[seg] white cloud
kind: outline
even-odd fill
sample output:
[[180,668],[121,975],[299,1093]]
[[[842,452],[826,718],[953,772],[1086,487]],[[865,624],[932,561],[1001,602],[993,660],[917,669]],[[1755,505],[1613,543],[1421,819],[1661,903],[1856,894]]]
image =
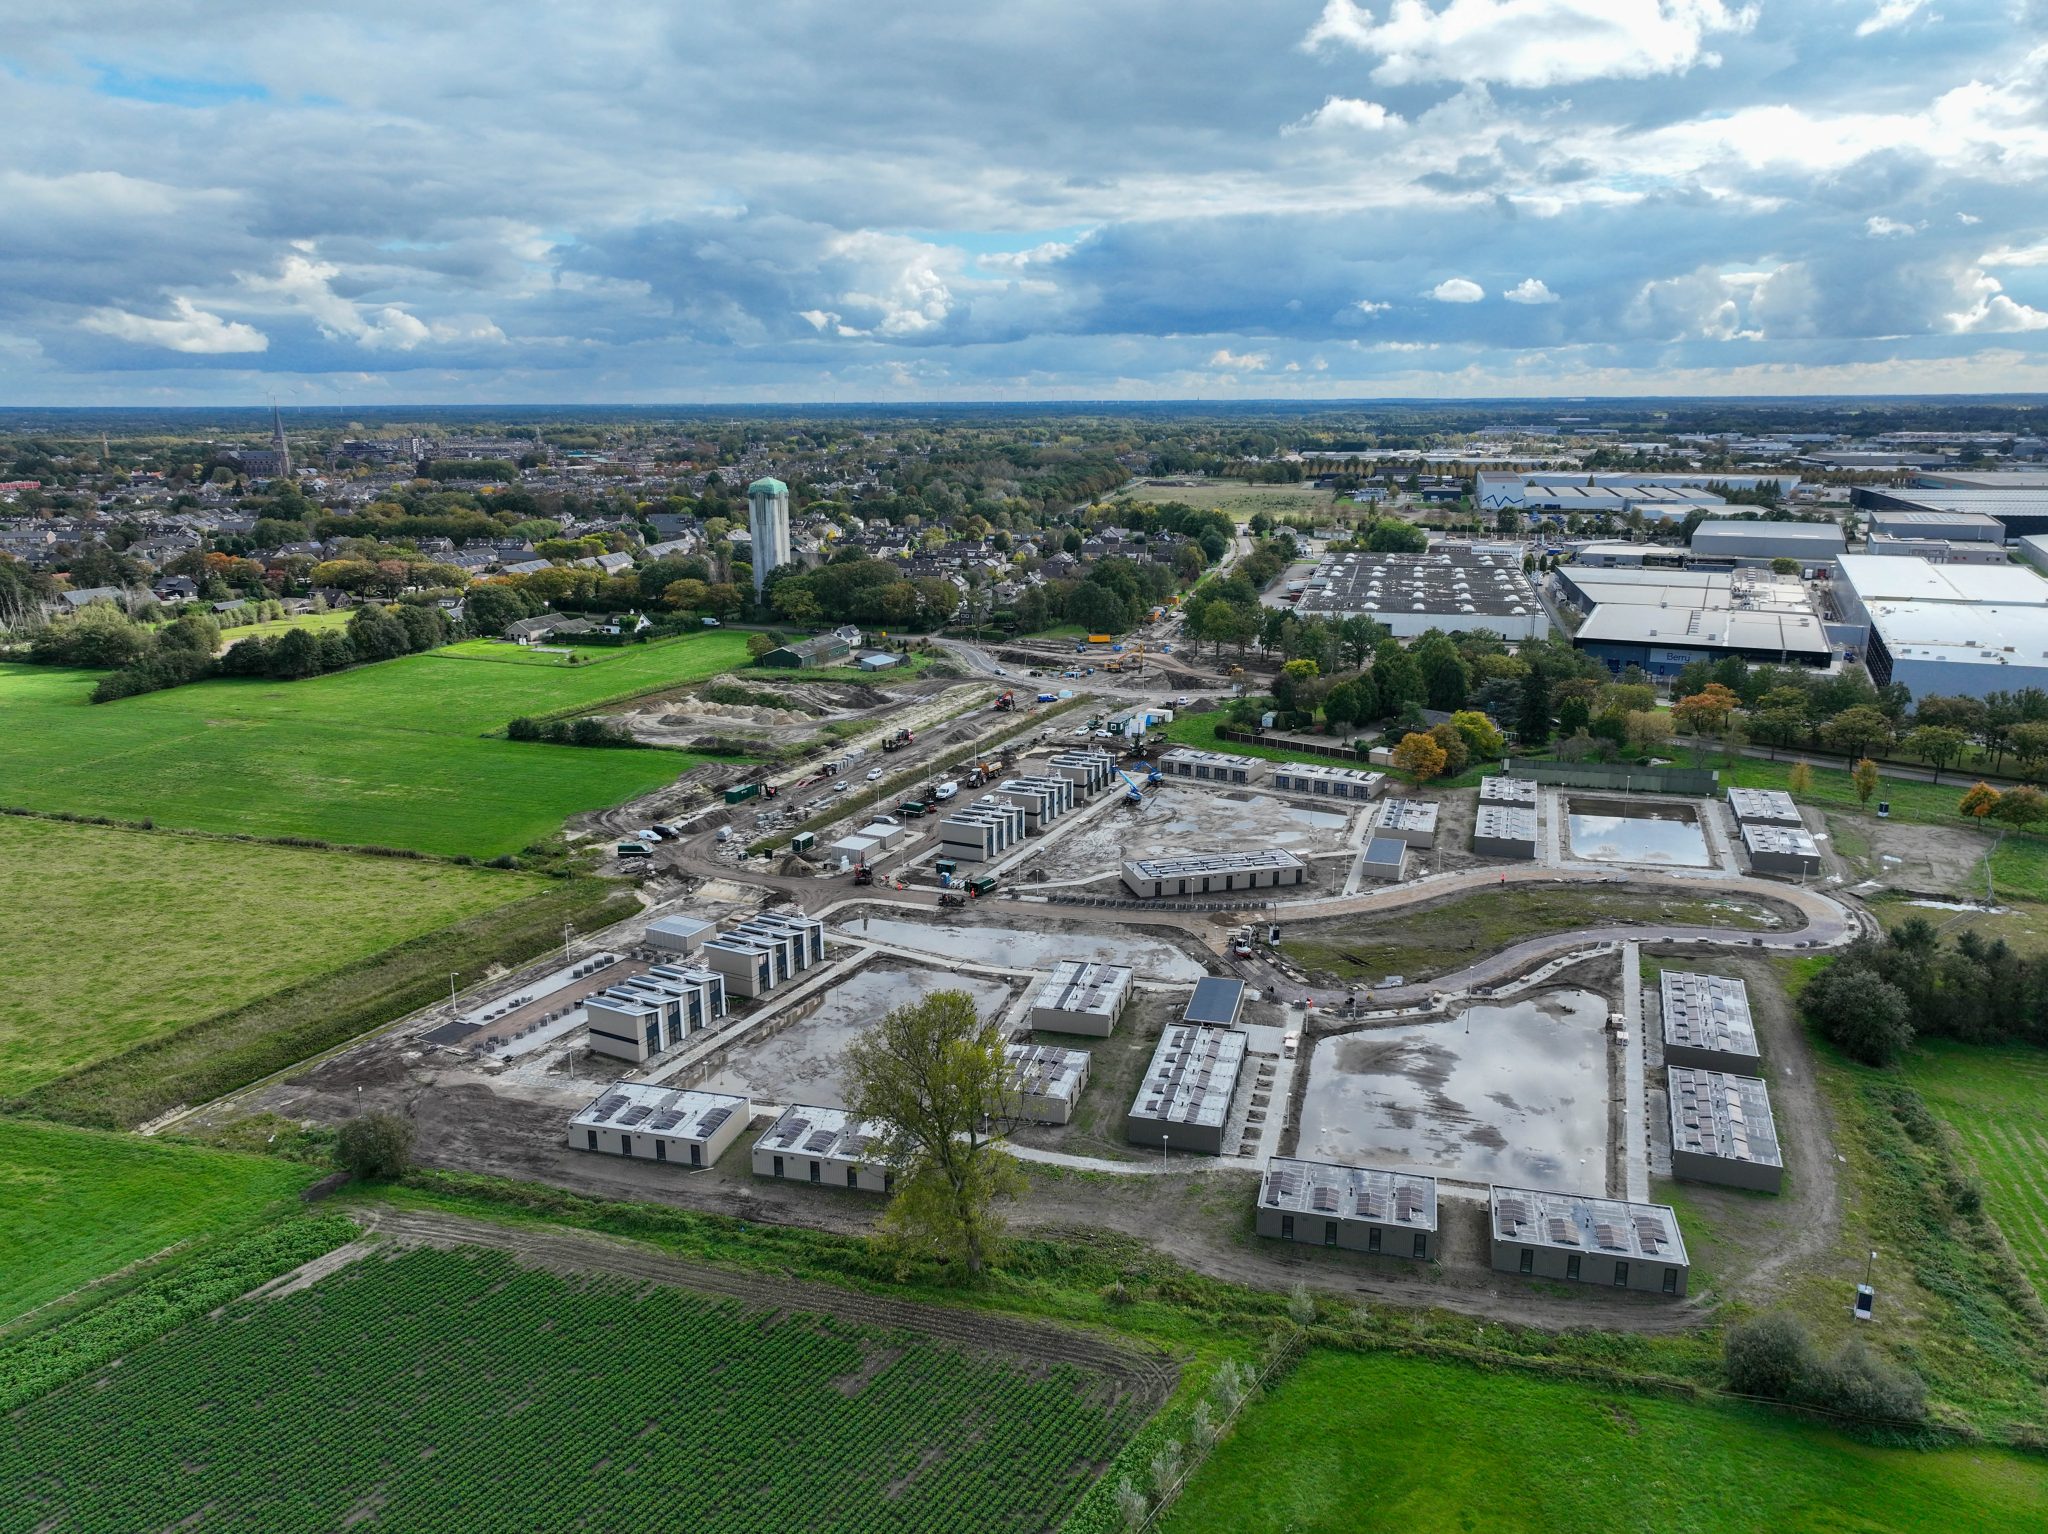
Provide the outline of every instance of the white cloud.
[[1980,264],[1984,266],[2029,267],[2048,265],[2048,242],[2039,242],[2024,246],[2003,246],[1988,252],[1981,258]]
[[1369,299],[1358,299],[1353,307],[1364,314],[1370,315],[1389,311],[1392,307],[1391,303],[1376,301]]
[[1513,288],[1506,291],[1503,296],[1510,302],[1527,305],[1539,305],[1559,302],[1558,295],[1551,291],[1543,280],[1532,277],[1524,280]]
[[1957,222],[1966,226],[1976,225],[1982,222],[1981,217],[1965,212],[1957,212],[1956,217]]
[[2008,333],[2048,330],[2048,313],[2017,302],[2004,293],[1997,279],[1978,271],[1964,285],[1974,292],[1975,300],[1968,308],[1951,313],[1945,317],[1949,328],[1959,334]]
[[434,328],[397,305],[361,305],[334,291],[332,284],[342,268],[306,253],[306,242],[296,242],[297,249],[283,261],[277,277],[238,274],[244,288],[254,294],[281,299],[285,304],[306,314],[329,338],[352,340],[367,350],[410,350],[435,337]]
[[188,297],[173,296],[170,318],[151,318],[115,308],[97,308],[80,321],[83,328],[133,343],[157,346],[188,354],[212,355],[263,352],[269,345],[268,337],[255,328],[198,308]]
[[1226,348],[1216,350],[1208,360],[1208,366],[1232,371],[1247,372],[1261,371],[1267,368],[1271,357],[1266,353],[1234,353]]
[[1925,0],[1882,0],[1877,10],[1857,26],[1854,33],[1859,37],[1867,37],[1902,25],[1921,10]]
[[1874,238],[1899,237],[1909,237],[1917,233],[1922,226],[1896,220],[1884,215],[1873,215],[1866,219],[1866,234]]
[[1448,80],[1493,82],[1524,88],[1540,88],[1595,79],[1640,78],[1685,72],[1696,65],[1717,66],[1721,59],[1703,45],[1710,34],[1746,32],[1756,22],[1756,7],[1731,8],[1717,0],[1449,0],[1438,9],[1424,0],[1393,0],[1382,23],[1354,0],[1327,0],[1324,11],[1303,42],[1310,49],[1337,43],[1381,58],[1371,77],[1380,83],[1399,84]]
[[1428,295],[1439,302],[1463,304],[1477,302],[1485,297],[1484,289],[1478,284],[1464,277],[1453,277],[1440,282]]
[[1332,95],[1315,111],[1282,129],[1283,134],[1290,135],[1319,130],[1342,131],[1381,132],[1405,126],[1404,119],[1377,102]]

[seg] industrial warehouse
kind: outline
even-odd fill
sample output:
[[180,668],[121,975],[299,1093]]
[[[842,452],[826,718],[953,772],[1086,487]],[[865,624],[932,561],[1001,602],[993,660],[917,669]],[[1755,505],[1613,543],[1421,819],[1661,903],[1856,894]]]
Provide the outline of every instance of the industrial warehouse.
[[1327,556],[1303,585],[1299,610],[1331,618],[1370,617],[1398,637],[1413,638],[1431,630],[1492,632],[1507,640],[1535,639],[1548,631],[1549,619],[1522,569],[1522,549],[1517,545],[1493,547],[1445,544],[1421,554],[1372,554],[1351,552]]
[[1805,585],[1795,576],[1779,576],[1766,569],[1703,570],[1585,569],[1568,564],[1552,573],[1561,597],[1585,615],[1572,637],[1572,645],[1602,660],[1616,673],[1634,664],[1653,677],[1671,677],[1695,660],[1717,661],[1732,656],[1754,663],[1827,667],[1833,659],[1831,641]]

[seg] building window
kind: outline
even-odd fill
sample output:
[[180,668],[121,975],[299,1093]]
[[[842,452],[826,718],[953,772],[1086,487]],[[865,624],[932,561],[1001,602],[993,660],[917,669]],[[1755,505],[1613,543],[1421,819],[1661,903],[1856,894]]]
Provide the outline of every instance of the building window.
[[1579,1254],[1572,1254],[1567,1257],[1566,1279],[1575,1281],[1581,1278],[1581,1258]]
[[1678,1277],[1678,1269],[1666,1267],[1663,1274],[1662,1293],[1674,1295],[1677,1293]]
[[1377,1253],[1381,1251],[1383,1234],[1379,1227],[1371,1227],[1368,1231],[1368,1245],[1367,1249],[1369,1253]]
[[1293,1215],[1282,1215],[1280,1235],[1284,1239],[1295,1239],[1295,1220]]
[[1616,1261],[1614,1268],[1613,1286],[1618,1287],[1626,1287],[1628,1283],[1629,1267],[1628,1263],[1624,1261]]
[[587,1132],[587,1148],[593,1151],[599,1149],[599,1142],[598,1131],[590,1128]]
[[1534,1249],[1521,1249],[1519,1261],[1519,1272],[1524,1275],[1533,1274]]

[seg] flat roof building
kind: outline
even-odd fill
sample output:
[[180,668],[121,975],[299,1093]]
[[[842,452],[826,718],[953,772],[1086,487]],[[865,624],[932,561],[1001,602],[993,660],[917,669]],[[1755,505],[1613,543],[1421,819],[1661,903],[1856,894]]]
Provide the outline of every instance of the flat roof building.
[[1246,983],[1238,979],[1210,977],[1198,981],[1183,1011],[1182,1022],[1211,1027],[1232,1027],[1238,1022],[1247,990]]
[[570,1148],[694,1167],[711,1167],[748,1126],[754,1109],[746,1097],[670,1087],[649,1082],[619,1081],[606,1088],[569,1122],[567,1141]]
[[957,801],[938,823],[939,855],[963,862],[993,861],[1025,839],[1028,819],[1024,807],[991,794],[961,805]]
[[1034,1029],[1099,1037],[1110,1037],[1130,990],[1134,972],[1128,967],[1077,960],[1060,960],[1034,999],[1029,1019]]
[[1369,838],[1362,852],[1359,866],[1361,879],[1372,882],[1397,882],[1404,877],[1409,844],[1396,836],[1376,834]]
[[1742,839],[1750,866],[1755,872],[1800,877],[1818,875],[1822,870],[1820,851],[1815,838],[1802,827],[1756,824],[1747,824],[1742,827]]
[[650,922],[646,930],[646,945],[668,953],[686,955],[694,954],[717,930],[715,922],[684,916],[669,916]]
[[1799,826],[1804,823],[1798,807],[1788,792],[1731,786],[1727,791],[1727,801],[1731,812],[1739,825],[1774,825]]
[[1745,1075],[1755,1075],[1760,1067],[1759,1046],[1744,982],[1734,978],[1666,970],[1660,976],[1661,1028],[1665,1064]]
[[997,785],[994,796],[1024,810],[1027,834],[1043,830],[1074,807],[1076,786],[1066,778],[1050,774],[1007,778]]
[[1532,861],[1536,857],[1538,836],[1538,814],[1535,809],[1523,806],[1482,802],[1477,808],[1472,843],[1473,851],[1480,855]]
[[1270,764],[1258,758],[1182,747],[1163,753],[1158,760],[1159,769],[1165,776],[1241,786],[1261,781],[1270,769]]
[[1325,556],[1304,584],[1298,610],[1331,618],[1369,617],[1387,627],[1397,638],[1414,638],[1430,630],[1491,632],[1509,640],[1534,639],[1549,633],[1549,618],[1522,569],[1519,551],[1480,550],[1469,546],[1440,544],[1421,554],[1342,553]]
[[1015,1097],[1015,1116],[1030,1122],[1058,1125],[1068,1124],[1089,1075],[1090,1056],[1087,1052],[1046,1045],[1014,1043],[1005,1046],[1005,1061],[1010,1073],[1010,1088]]
[[1732,655],[1751,661],[1824,667],[1832,661],[1832,645],[1806,588],[1798,578],[1752,568],[1725,570],[1583,569],[1566,564],[1553,572],[1560,589],[1586,616],[1573,636],[1573,646],[1598,657],[1617,673],[1634,663],[1653,675],[1672,676],[1695,660],[1717,661]]
[[853,1119],[842,1109],[797,1103],[787,1107],[753,1147],[752,1170],[758,1176],[876,1192],[888,1192],[894,1179],[887,1169],[868,1158],[869,1146],[881,1138],[876,1127]]
[[1275,1156],[1269,1159],[1255,1211],[1255,1229],[1260,1236],[1353,1251],[1391,1255],[1425,1262],[1438,1257],[1436,1180],[1430,1176]]
[[1983,511],[1962,511],[1925,508],[1870,509],[1864,516],[1865,524],[1870,534],[1898,539],[1938,540],[1945,542],[1978,542],[2001,546],[2008,540],[2005,525],[1995,517]]
[[1433,847],[1439,816],[1438,802],[1400,798],[1387,798],[1381,805],[1375,835],[1392,837],[1414,847],[1428,849]]
[[1047,770],[1055,775],[1064,777],[1074,784],[1079,795],[1090,795],[1118,779],[1116,759],[1109,753],[1089,747],[1055,753],[1047,762]]
[[1524,806],[1533,809],[1539,803],[1539,786],[1534,780],[1497,774],[1481,779],[1479,797],[1481,803]]
[[1827,564],[1844,553],[1846,542],[1842,526],[1834,521],[1813,523],[1733,519],[1704,521],[1696,527],[1690,545],[1694,561],[1794,559],[1807,566]]
[[638,1064],[680,1044],[693,1034],[714,1026],[728,1012],[725,977],[709,967],[656,965],[644,973],[619,980],[583,1000],[588,1044],[593,1052]]
[[796,939],[796,969],[800,971],[827,958],[827,943],[825,923],[821,919],[809,915],[792,906],[760,912],[734,930],[745,932],[763,929],[790,935]]
[[1680,1179],[1720,1184],[1773,1193],[1781,1192],[1784,1169],[1766,1084],[1761,1078],[1682,1067],[1669,1067],[1667,1077],[1673,1174]]
[[1682,1297],[1687,1291],[1689,1264],[1674,1211],[1670,1207],[1592,1195],[1496,1186],[1490,1189],[1492,1267],[1500,1272]]
[[1212,853],[1165,858],[1129,860],[1124,864],[1122,878],[1126,887],[1139,898],[1167,898],[1251,890],[1303,884],[1306,880],[1307,865],[1294,854],[1275,849],[1246,852]]
[[1233,1097],[1247,1050],[1247,1035],[1235,1030],[1176,1024],[1165,1028],[1128,1113],[1125,1126],[1127,1140],[1137,1145],[1221,1155]]
[[1385,774],[1369,770],[1321,764],[1286,763],[1276,765],[1273,770],[1273,788],[1283,792],[1362,802],[1376,797],[1387,781]]

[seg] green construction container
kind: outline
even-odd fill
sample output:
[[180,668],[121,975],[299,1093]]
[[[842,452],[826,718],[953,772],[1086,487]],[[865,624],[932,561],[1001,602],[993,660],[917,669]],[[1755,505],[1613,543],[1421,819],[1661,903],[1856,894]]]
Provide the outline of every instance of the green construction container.
[[897,813],[907,818],[921,818],[926,812],[926,807],[922,801],[908,800],[899,804]]
[[761,787],[758,783],[747,783],[728,788],[724,795],[724,802],[731,806],[742,803],[758,795]]
[[814,832],[805,831],[796,833],[792,838],[790,844],[793,851],[798,852],[808,852],[815,846],[816,836]]
[[948,858],[936,859],[934,866],[934,872],[941,876],[952,876],[957,870],[956,860]]
[[981,876],[968,880],[967,885],[968,892],[976,896],[984,896],[993,892],[997,886],[997,879],[993,876]]

